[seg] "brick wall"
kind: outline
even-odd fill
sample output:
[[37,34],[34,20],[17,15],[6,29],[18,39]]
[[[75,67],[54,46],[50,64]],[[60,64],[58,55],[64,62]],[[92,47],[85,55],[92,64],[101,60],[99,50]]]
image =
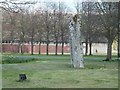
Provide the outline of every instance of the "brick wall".
[[[93,43],[92,46],[92,53],[93,55],[97,55],[98,53],[98,55],[102,54],[106,55],[104,54],[107,54],[107,44],[105,43]],[[19,44],[13,44],[7,43],[3,43],[2,45],[2,49],[3,53],[6,52],[10,53],[9,52],[17,53],[21,50],[19,50],[20,48],[19,49]],[[22,47],[24,52],[25,53],[29,53],[30,55],[31,51],[31,45],[27,43]],[[55,54],[55,44],[49,44],[49,53],[51,54]],[[69,44],[64,44],[64,53],[69,54],[70,52]],[[41,48],[40,46],[41,50],[40,49],[41,53],[42,54],[46,54],[46,44],[41,44]],[[34,54],[38,54],[39,52],[39,45],[38,44],[34,44],[34,51],[33,49],[34,53]],[[62,45],[60,44],[58,44],[58,54],[61,54],[62,50]],[[85,55],[85,43],[83,43],[83,49]],[[114,51],[114,53],[117,53],[117,51]],[[88,46],[88,50],[89,51],[89,48]],[[98,52],[96,52],[97,49]],[[88,54],[90,53],[88,52]]]
[[[7,43],[3,43],[2,46],[2,50],[3,54],[5,52],[11,53],[9,52],[18,53],[20,48],[19,44],[13,44]],[[25,53],[31,53],[31,45],[29,44],[24,44],[24,46],[22,48]],[[48,51],[49,49],[49,53],[50,53],[54,54],[55,52],[55,44],[50,44],[49,47]],[[41,48],[40,46],[41,49],[40,50],[41,54],[45,54],[46,52],[46,44],[41,44]],[[39,45],[37,44],[35,44],[33,48],[34,50],[34,54],[38,54],[39,52]],[[64,46],[64,53],[69,53],[70,51],[69,46],[70,45],[66,44]],[[58,53],[61,53],[62,51],[62,47],[60,43],[58,46]]]

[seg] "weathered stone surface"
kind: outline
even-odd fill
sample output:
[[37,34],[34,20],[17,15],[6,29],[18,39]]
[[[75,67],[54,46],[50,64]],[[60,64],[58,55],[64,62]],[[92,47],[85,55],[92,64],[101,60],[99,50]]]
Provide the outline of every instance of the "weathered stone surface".
[[72,18],[74,19],[71,19],[69,26],[70,37],[69,38],[70,42],[71,54],[71,61],[72,65],[76,68],[84,68],[83,59],[83,48],[81,40],[81,36],[80,25],[80,21],[78,17],[78,15],[76,15]]

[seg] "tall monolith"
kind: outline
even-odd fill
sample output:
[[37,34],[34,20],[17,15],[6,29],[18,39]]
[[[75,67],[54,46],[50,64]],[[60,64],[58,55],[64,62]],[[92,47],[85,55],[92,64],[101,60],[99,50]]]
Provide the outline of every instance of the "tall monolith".
[[69,34],[70,32],[69,39],[70,43],[71,57],[71,63],[74,68],[84,68],[83,57],[83,47],[81,37],[81,32],[80,28],[81,30],[80,26],[81,22],[80,24],[80,19],[78,14],[76,14],[71,20],[69,26]]

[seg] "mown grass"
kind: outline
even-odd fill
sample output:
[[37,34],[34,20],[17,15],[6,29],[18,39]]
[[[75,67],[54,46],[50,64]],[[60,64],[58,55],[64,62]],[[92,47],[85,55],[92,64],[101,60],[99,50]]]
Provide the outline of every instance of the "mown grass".
[[[24,54],[25,55],[19,54],[3,54],[2,57],[2,61],[3,65],[5,63],[22,63],[31,61],[40,60],[70,60],[70,55],[56,55],[58,56],[54,55],[44,55],[46,54],[41,55],[35,54],[36,55]],[[84,59],[87,60],[105,60],[106,58],[106,56],[104,55],[99,55],[101,56],[95,55],[93,56],[84,56]],[[117,60],[117,56],[113,55],[115,56],[111,56],[114,58],[112,58],[113,60],[111,61]]]
[[35,58],[21,58],[11,55],[4,55],[2,58],[2,64],[6,64],[17,63],[24,63],[32,61],[35,61],[37,59]]
[[[103,61],[105,57],[106,56],[91,56],[85,57],[85,62],[84,60],[85,68],[83,69],[75,69],[71,66],[70,61],[70,55],[60,56],[48,55],[50,56],[42,55],[32,55],[34,56],[28,55],[14,55],[14,57],[16,57],[22,60],[23,59],[30,59],[34,58],[34,60],[26,63],[13,63],[5,64],[5,62],[2,66],[2,74],[3,88],[117,88],[118,86],[118,62],[119,61],[115,60],[109,62]],[[27,80],[22,82],[18,82],[20,73],[24,73],[26,74],[28,78]],[[116,58],[115,56],[114,60]]]

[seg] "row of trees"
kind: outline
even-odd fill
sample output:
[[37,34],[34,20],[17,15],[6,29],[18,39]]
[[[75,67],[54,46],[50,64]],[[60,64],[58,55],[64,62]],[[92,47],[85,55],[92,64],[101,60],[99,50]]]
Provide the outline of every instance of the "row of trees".
[[[82,24],[84,31],[85,38],[86,44],[86,55],[88,51],[87,50],[88,44],[89,42],[90,50],[90,56],[91,54],[91,48],[92,44],[95,39],[98,39],[98,41],[103,39],[105,40],[106,38],[108,45],[107,52],[107,56],[106,60],[111,60],[112,56],[112,48],[113,40],[114,42],[116,35],[117,37],[118,27],[118,2],[105,2],[97,3],[99,2],[93,3],[94,2],[91,2],[87,3],[83,3],[83,12],[84,10],[83,19],[83,26]],[[96,38],[99,37],[101,38]]]
[[[9,40],[13,41],[15,40],[19,40],[20,52],[24,53],[22,49],[23,49],[24,42],[29,41],[31,42],[31,54],[33,54],[33,45],[36,40],[39,44],[39,55],[40,53],[40,48],[41,42],[45,41],[47,45],[46,52],[47,56],[49,54],[48,51],[49,44],[51,41],[56,43],[56,49],[55,53],[57,56],[57,47],[59,42],[63,43],[62,44],[62,56],[64,53],[63,51],[64,43],[69,42],[68,37],[69,39],[68,28],[69,22],[72,15],[69,10],[68,7],[66,7],[65,3],[61,2],[57,3],[58,2],[51,2],[45,3],[46,8],[38,8],[33,10],[31,6],[34,6],[30,4],[32,3],[21,3],[20,5],[12,2],[12,7],[11,7],[6,6],[5,8],[6,3],[2,2],[3,5],[4,3],[4,7],[1,7],[4,9],[3,14],[3,19],[4,17],[3,24],[3,40]],[[115,39],[117,35],[118,23],[118,3],[116,2],[100,2],[102,3],[94,2],[83,2],[82,5],[82,16],[81,21],[82,21],[81,25],[81,29],[83,37],[83,42],[87,43],[86,44],[86,53],[84,54],[88,55],[88,43],[90,47],[89,55],[92,55],[92,50],[91,52],[92,44],[92,43],[97,42],[106,42],[108,43],[107,56],[106,60],[111,60],[112,58],[112,44]]]
[[29,41],[31,42],[31,54],[33,54],[33,46],[36,41],[39,43],[39,55],[40,53],[40,48],[41,42],[45,42],[47,45],[46,51],[47,55],[49,54],[48,51],[49,44],[50,42],[54,42],[56,45],[56,49],[55,53],[57,56],[57,51],[58,43],[61,42],[62,44],[62,55],[64,54],[63,47],[65,42],[68,42],[68,33],[67,35],[68,29],[68,24],[69,20],[68,19],[71,15],[65,12],[66,6],[65,8],[64,3],[60,3],[59,1],[59,4],[54,2],[50,3],[46,3],[47,9],[39,8],[36,10],[29,10],[32,8],[27,6],[29,5],[23,4],[22,7],[16,7],[20,10],[16,12],[14,11],[6,11],[6,7],[5,10],[4,12],[3,12],[5,16],[4,15],[3,30],[3,40],[9,40],[13,41],[11,43],[16,40],[19,40],[20,48],[20,52],[23,53],[24,53],[22,49],[23,49],[24,42]]

